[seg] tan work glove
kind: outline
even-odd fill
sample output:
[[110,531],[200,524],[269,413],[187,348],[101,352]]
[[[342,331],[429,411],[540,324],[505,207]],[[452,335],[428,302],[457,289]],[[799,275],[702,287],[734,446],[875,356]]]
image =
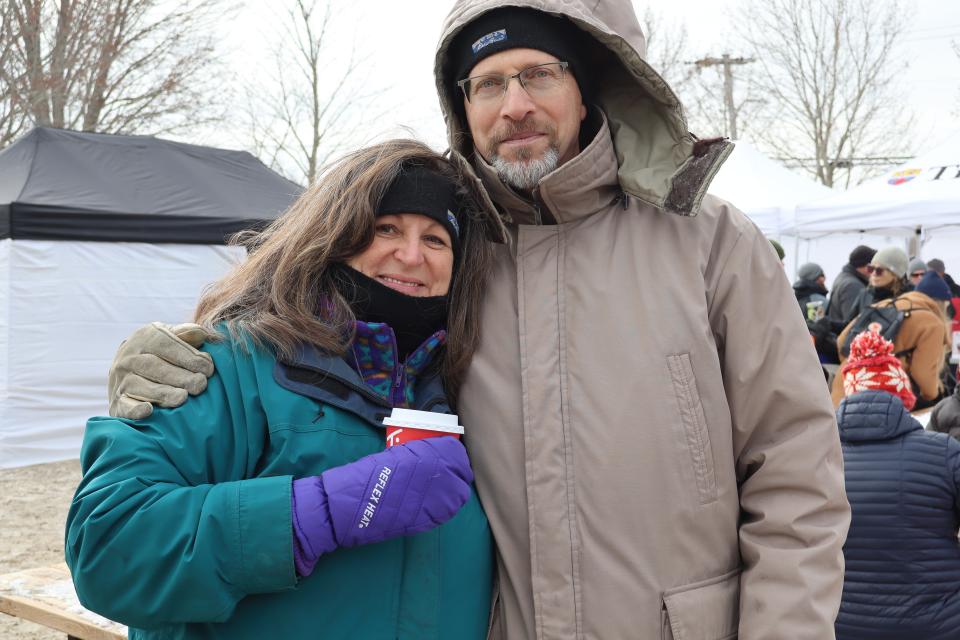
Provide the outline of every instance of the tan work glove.
[[172,326],[157,321],[138,329],[121,344],[111,366],[108,378],[109,412],[111,416],[132,419],[142,419],[151,415],[154,404],[164,407],[175,407],[185,403],[188,394],[197,395],[206,389],[207,379],[214,371],[213,361],[209,354],[197,350],[211,335],[199,325],[189,323]]

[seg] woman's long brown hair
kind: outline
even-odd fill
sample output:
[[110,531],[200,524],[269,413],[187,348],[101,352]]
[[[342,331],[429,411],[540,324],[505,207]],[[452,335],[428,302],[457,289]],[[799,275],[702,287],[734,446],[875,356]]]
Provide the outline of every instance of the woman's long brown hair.
[[330,265],[343,262],[366,249],[373,242],[375,213],[382,196],[404,165],[415,164],[427,167],[460,183],[462,256],[451,286],[447,330],[448,334],[441,369],[448,395],[454,398],[480,338],[479,313],[484,283],[491,265],[493,248],[487,237],[487,214],[478,207],[479,197],[474,180],[464,180],[449,162],[420,142],[400,139],[361,149],[332,164],[280,217],[261,232],[241,232],[230,241],[248,247],[247,259],[205,290],[195,312],[195,321],[210,330],[223,322],[232,336],[249,335],[257,345],[273,347],[280,358],[291,358],[298,344],[309,343],[330,354],[343,355],[352,341],[354,316],[347,301],[339,294]]

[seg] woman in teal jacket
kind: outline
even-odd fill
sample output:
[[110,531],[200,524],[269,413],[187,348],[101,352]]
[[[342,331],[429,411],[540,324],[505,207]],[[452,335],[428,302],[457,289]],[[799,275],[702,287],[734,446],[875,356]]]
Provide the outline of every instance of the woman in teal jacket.
[[463,446],[453,437],[439,437],[386,448],[382,420],[394,406],[449,413],[445,390],[454,393],[478,339],[476,312],[490,257],[474,198],[448,163],[418,142],[396,140],[349,155],[306,191],[288,212],[262,233],[246,235],[249,258],[204,294],[196,311],[196,321],[222,337],[203,346],[215,366],[207,391],[176,409],[159,409],[140,421],[93,417],[88,423],[81,455],[83,472],[67,521],[66,554],[80,601],[90,609],[131,626],[130,638],[272,638],[467,639],[485,637],[490,606],[492,543]]

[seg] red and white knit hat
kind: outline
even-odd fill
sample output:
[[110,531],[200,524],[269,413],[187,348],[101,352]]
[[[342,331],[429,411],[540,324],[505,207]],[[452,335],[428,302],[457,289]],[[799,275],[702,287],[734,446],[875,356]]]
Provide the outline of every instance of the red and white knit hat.
[[868,330],[856,336],[851,344],[849,360],[840,368],[846,396],[865,390],[885,391],[899,397],[907,411],[911,410],[917,401],[911,389],[911,382],[899,359],[893,355],[894,345],[876,332]]

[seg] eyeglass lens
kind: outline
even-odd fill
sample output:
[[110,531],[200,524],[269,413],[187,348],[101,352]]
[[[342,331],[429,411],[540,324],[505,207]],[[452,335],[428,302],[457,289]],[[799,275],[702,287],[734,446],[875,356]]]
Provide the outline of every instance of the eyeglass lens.
[[548,93],[560,86],[563,80],[565,64],[561,62],[532,66],[514,75],[492,74],[469,78],[464,89],[470,100],[485,101],[502,97],[505,93],[510,79],[517,78],[523,88],[532,95],[540,95]]

